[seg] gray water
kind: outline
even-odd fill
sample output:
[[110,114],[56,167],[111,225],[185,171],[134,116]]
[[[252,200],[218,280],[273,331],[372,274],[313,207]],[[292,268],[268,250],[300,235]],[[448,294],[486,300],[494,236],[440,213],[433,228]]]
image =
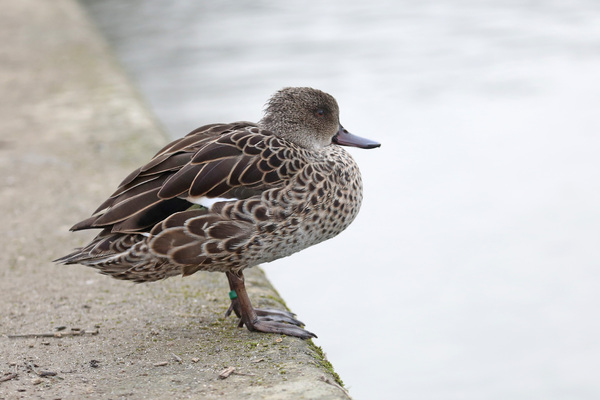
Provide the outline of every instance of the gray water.
[[599,399],[600,391],[600,2],[594,0],[552,1],[355,1],[176,1],[172,2],[85,0],[87,5],[166,129],[176,138],[205,123],[260,119],[263,103],[276,90],[285,86],[313,86],[332,93],[341,105],[343,125],[352,132],[384,143],[380,150],[351,150],[364,172],[365,200],[357,221],[337,238],[266,266],[267,274],[324,349],[356,399]]

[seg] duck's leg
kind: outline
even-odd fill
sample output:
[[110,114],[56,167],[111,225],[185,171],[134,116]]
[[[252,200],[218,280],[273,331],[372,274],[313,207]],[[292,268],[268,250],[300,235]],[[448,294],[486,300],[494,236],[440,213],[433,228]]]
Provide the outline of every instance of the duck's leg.
[[251,331],[257,331],[271,333],[278,333],[298,337],[305,339],[317,336],[299,326],[304,324],[292,317],[295,315],[286,311],[270,309],[254,309],[246,291],[243,275],[241,271],[236,274],[232,272],[226,272],[231,289],[230,296],[232,301],[226,315],[230,315],[232,311],[241,319],[238,327],[245,325]]
[[[254,308],[254,310],[259,317],[265,317],[265,319],[269,319],[275,321],[284,322],[303,327],[304,323],[294,318],[295,314],[288,311],[273,309],[262,309]],[[235,285],[235,281],[240,279],[244,280],[243,276],[240,272],[240,277],[238,277],[233,273],[227,271],[226,275],[228,279],[230,287],[230,291],[229,295],[231,300],[230,306],[226,312],[225,316],[229,316],[233,311],[239,319],[242,316],[240,302],[234,286]],[[243,326],[243,321],[241,321],[239,326]]]

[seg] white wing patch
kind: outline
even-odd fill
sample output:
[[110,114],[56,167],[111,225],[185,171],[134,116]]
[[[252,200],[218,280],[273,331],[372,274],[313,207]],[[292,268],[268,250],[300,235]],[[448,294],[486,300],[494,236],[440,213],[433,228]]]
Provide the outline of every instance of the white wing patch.
[[214,204],[219,202],[236,201],[239,199],[235,198],[225,198],[217,197],[211,198],[204,196],[195,198],[192,197],[188,197],[184,200],[186,200],[192,203],[200,205],[210,210],[211,208]]

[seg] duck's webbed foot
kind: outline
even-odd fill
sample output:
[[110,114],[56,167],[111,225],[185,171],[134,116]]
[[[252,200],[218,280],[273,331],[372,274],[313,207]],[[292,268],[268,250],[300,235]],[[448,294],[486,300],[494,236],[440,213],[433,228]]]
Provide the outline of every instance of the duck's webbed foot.
[[269,333],[277,333],[306,339],[318,336],[302,328],[304,324],[295,318],[293,313],[286,311],[274,309],[255,309],[252,305],[246,291],[244,283],[244,278],[241,272],[237,274],[229,272],[226,273],[229,281],[231,292],[230,291],[231,304],[225,315],[228,316],[233,312],[240,318],[239,327],[245,325],[251,331],[257,331]]
[[[304,326],[303,322],[296,319],[295,314],[287,311],[275,309],[262,309],[254,308],[254,311],[258,317],[260,317],[265,320],[289,323],[298,326]],[[225,314],[226,317],[231,315],[233,311],[238,318],[242,317],[240,302],[235,291],[230,291],[231,303]],[[243,321],[241,321],[241,326],[243,325]]]
[[292,336],[304,339],[316,338],[317,336],[313,333],[295,325],[263,319],[263,317],[257,317],[253,322],[244,322],[249,330],[270,333],[284,334],[288,336]]

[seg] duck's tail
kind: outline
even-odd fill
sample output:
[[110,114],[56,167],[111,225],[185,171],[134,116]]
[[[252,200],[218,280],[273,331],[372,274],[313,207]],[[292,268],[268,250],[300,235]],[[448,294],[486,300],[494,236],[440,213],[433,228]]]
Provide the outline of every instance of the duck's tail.
[[152,257],[149,252],[147,241],[148,234],[144,233],[129,234],[125,233],[111,233],[104,230],[88,245],[53,261],[64,264],[80,264],[96,268],[103,274],[109,275],[117,279],[130,280],[138,283],[155,281],[182,274],[181,267],[169,264],[167,259]]

